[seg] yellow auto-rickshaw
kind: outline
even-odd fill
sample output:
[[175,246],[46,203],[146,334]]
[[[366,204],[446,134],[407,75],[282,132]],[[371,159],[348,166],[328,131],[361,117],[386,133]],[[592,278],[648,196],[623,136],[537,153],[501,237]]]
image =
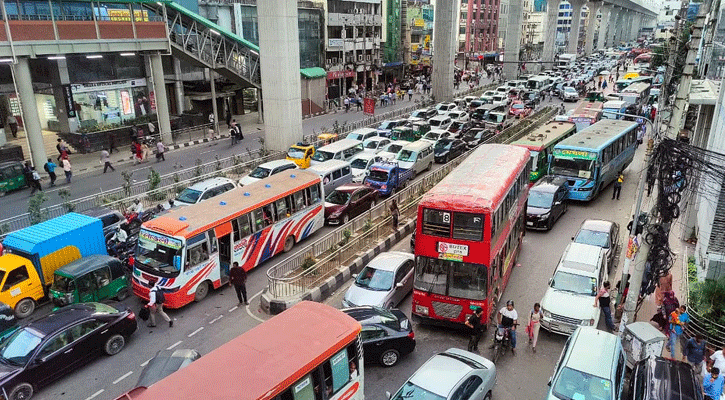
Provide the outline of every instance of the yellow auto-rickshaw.
[[327,145],[338,140],[338,133],[327,132],[326,133],[322,133],[317,136],[318,140],[322,141],[321,146]]
[[290,146],[285,159],[295,162],[298,167],[302,169],[309,168],[311,159],[315,152],[314,146],[302,143],[298,143],[298,144]]

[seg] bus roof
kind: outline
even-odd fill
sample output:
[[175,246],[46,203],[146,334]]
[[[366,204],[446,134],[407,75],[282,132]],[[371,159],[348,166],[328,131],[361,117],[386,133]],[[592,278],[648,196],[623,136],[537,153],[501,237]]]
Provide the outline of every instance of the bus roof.
[[576,129],[575,123],[559,121],[558,122],[552,121],[536,129],[527,136],[512,143],[514,145],[528,148],[530,150],[540,151],[540,150],[548,147],[562,136]]
[[624,131],[630,130],[635,128],[639,125],[636,122],[630,121],[610,119],[604,119],[596,123],[573,135],[556,145],[555,148],[580,149],[592,149],[597,150],[609,144],[609,142],[619,135]]
[[425,194],[418,205],[424,207],[453,209],[458,211],[473,212],[493,211],[500,202],[517,177],[520,170],[524,169],[529,160],[529,149],[517,146],[498,144],[483,144],[467,157],[463,162],[432,189]]
[[353,318],[330,306],[310,301],[302,301],[291,308],[226,343],[185,367],[151,386],[134,399],[140,400],[161,399],[188,400],[209,399],[271,399],[302,378],[308,371],[343,349],[357,337],[361,330],[361,325]]
[[586,101],[582,101],[576,108],[571,115],[571,117],[583,116],[592,117],[596,117],[596,113],[602,111],[604,102],[598,102],[596,101],[592,102]]
[[645,81],[640,81],[642,82],[636,82],[631,84],[625,88],[621,89],[621,93],[639,93],[643,92],[652,86],[651,85],[650,83]]
[[220,219],[236,217],[250,211],[260,203],[266,200],[272,201],[288,195],[302,187],[306,187],[320,181],[319,175],[303,170],[294,169],[280,173],[242,187],[231,190],[202,202],[184,207],[175,208],[163,215],[144,223],[143,227],[158,232],[170,235],[190,237],[214,227]]

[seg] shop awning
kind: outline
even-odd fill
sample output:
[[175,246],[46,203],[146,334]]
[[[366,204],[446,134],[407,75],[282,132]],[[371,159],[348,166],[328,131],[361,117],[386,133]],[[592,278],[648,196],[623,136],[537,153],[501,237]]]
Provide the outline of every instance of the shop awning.
[[313,67],[309,68],[305,68],[300,70],[301,75],[305,78],[308,79],[313,79],[326,77],[327,73],[326,72],[323,68],[317,67]]

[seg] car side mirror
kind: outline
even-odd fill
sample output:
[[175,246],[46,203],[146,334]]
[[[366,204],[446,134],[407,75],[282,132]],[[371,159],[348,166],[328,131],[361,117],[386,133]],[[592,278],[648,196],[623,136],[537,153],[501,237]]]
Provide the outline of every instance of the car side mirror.
[[553,278],[551,278],[548,280],[548,284],[550,287],[553,281]]
[[563,203],[560,201],[555,201],[554,204],[556,206],[560,205]]
[[396,284],[396,288],[401,288],[403,287],[403,283],[402,282],[399,282]]
[[547,384],[549,387],[553,384],[552,383],[553,377],[550,377]]
[[358,274],[352,274],[352,278],[355,278],[353,279],[357,278]]
[[572,242],[574,239],[574,237],[571,237]]
[[386,398],[389,399],[390,399],[392,395],[391,394],[390,392],[386,391],[385,394],[386,394]]

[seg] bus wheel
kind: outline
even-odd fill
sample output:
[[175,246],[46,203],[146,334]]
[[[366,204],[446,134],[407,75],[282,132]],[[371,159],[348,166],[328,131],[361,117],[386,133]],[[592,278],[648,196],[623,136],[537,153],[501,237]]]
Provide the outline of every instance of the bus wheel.
[[195,302],[199,302],[204,299],[207,295],[209,291],[209,285],[207,281],[204,281],[199,284],[197,288],[194,297]]
[[284,248],[283,250],[285,253],[290,251],[295,243],[294,237],[292,236],[288,236],[285,241]]

